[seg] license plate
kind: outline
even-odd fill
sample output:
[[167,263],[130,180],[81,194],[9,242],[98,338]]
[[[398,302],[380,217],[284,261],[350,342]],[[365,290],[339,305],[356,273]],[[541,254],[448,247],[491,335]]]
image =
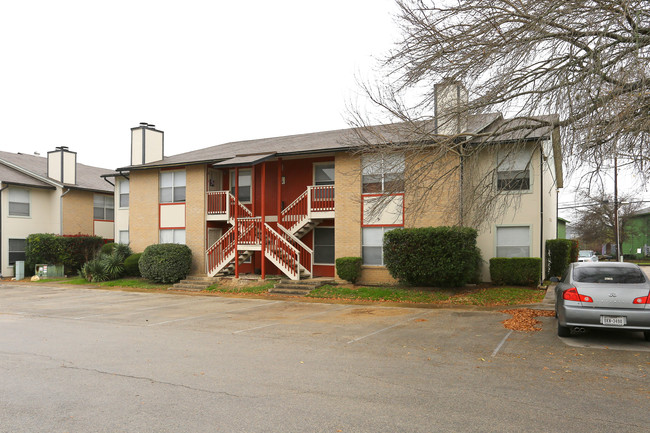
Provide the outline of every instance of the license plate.
[[626,325],[626,317],[624,316],[600,316],[600,320],[601,324],[605,325],[622,326]]

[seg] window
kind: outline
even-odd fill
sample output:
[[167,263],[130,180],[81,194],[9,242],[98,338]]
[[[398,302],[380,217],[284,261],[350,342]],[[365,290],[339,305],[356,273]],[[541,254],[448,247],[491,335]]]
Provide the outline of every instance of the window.
[[497,180],[497,188],[501,191],[525,191],[530,190],[530,170],[531,152],[522,149],[520,150],[500,151],[498,157]]
[[9,255],[9,265],[14,265],[16,261],[25,261],[25,257],[26,241],[25,239],[9,239],[9,249],[8,247]]
[[530,226],[513,226],[511,227],[497,227],[496,232],[497,239],[496,252],[496,256],[509,258],[516,257],[530,257]]
[[362,173],[363,193],[392,193],[404,191],[404,179],[405,161],[404,154],[400,153],[394,153],[385,155],[379,154],[373,154],[363,155],[362,160]]
[[30,191],[26,189],[22,189],[11,188],[9,191],[9,216],[19,216],[30,217]]
[[335,170],[334,163],[319,163],[314,165],[314,184],[318,186],[323,185],[334,185],[335,175]]
[[119,207],[122,208],[128,208],[129,206],[129,180],[121,180],[119,183]]
[[335,236],[333,227],[318,227],[314,229],[314,263],[321,264],[334,264],[335,262],[334,242]]
[[383,238],[385,233],[396,228],[394,227],[364,227],[362,230],[362,247],[363,265],[384,265],[383,256]]
[[[239,201],[243,203],[251,203],[252,193],[251,189],[252,181],[252,169],[239,169]],[[230,170],[230,191],[233,196],[235,195],[235,170]]]
[[129,231],[127,230],[120,230],[119,232],[119,236],[118,240],[120,244],[129,244]]
[[163,171],[160,175],[160,203],[174,203],[185,202],[186,198],[186,175],[185,171]]
[[113,197],[104,195],[94,194],[94,201],[93,218],[96,220],[107,220],[111,221],[114,220],[114,206]]
[[161,229],[159,235],[159,243],[168,243],[185,244],[185,229]]

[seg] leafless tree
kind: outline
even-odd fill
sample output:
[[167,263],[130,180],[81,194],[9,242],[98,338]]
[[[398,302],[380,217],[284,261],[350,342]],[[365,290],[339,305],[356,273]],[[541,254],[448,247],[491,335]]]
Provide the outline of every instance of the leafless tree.
[[[485,150],[493,137],[520,132],[517,137],[524,138],[532,131],[545,128],[562,130],[562,152],[565,166],[571,169],[589,163],[592,173],[597,173],[616,155],[619,161],[634,164],[644,176],[650,155],[650,4],[647,0],[397,0],[401,39],[383,61],[384,80],[377,83],[366,83],[362,85],[369,99],[380,108],[381,116],[373,118],[357,109],[351,109],[351,123],[359,127],[361,142],[375,145],[381,135],[368,126],[377,123],[400,123],[402,138],[419,137],[409,145],[412,152],[436,152],[430,164],[444,162],[441,172],[460,177],[462,164]],[[494,173],[484,173],[464,186],[462,202],[474,207],[473,215],[481,215],[503,204],[503,198],[494,193]],[[468,90],[468,101],[434,117],[438,97],[435,84],[443,81],[462,82]],[[499,111],[512,120],[495,128],[479,131],[457,128],[459,119],[468,119]],[[443,185],[429,182],[424,186],[432,192]],[[390,151],[395,149],[393,140],[381,150]],[[598,175],[585,177],[589,181],[600,179]],[[449,165],[453,155],[458,163]]]

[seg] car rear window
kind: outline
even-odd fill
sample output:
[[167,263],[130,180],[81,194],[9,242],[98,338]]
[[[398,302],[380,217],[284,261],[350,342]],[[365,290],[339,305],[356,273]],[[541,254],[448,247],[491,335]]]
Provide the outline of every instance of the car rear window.
[[576,282],[613,284],[637,284],[646,282],[642,271],[640,269],[631,267],[598,267],[577,267],[574,269],[573,278]]

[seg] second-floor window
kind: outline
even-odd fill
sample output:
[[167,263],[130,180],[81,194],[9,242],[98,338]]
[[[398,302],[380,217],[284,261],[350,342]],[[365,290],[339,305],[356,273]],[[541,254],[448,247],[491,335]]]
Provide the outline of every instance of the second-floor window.
[[8,195],[9,201],[9,208],[8,210],[9,216],[17,216],[30,217],[30,194],[29,190],[25,189],[15,188],[11,188]]
[[335,181],[335,167],[333,162],[331,163],[318,163],[314,165],[314,185],[318,186],[329,185],[334,185]]
[[[252,198],[252,169],[239,169],[239,182],[238,186],[239,190],[239,201],[243,203],[250,203]],[[233,196],[235,195],[235,170],[230,170],[230,191]]]
[[160,175],[160,203],[174,203],[185,202],[186,198],[186,175],[185,171],[163,171]]
[[93,218],[96,220],[107,220],[111,221],[114,220],[114,206],[113,197],[99,194],[94,194],[93,213]]
[[119,183],[119,207],[122,208],[128,208],[129,206],[129,181],[127,180],[121,180]]
[[388,154],[367,154],[362,156],[362,173],[363,193],[378,193],[376,194],[404,192],[404,186],[405,157],[403,153],[390,153]]
[[531,152],[523,149],[518,150],[509,150],[499,151],[498,157],[497,178],[497,189],[500,191],[526,191],[530,190],[531,180],[530,172]]

